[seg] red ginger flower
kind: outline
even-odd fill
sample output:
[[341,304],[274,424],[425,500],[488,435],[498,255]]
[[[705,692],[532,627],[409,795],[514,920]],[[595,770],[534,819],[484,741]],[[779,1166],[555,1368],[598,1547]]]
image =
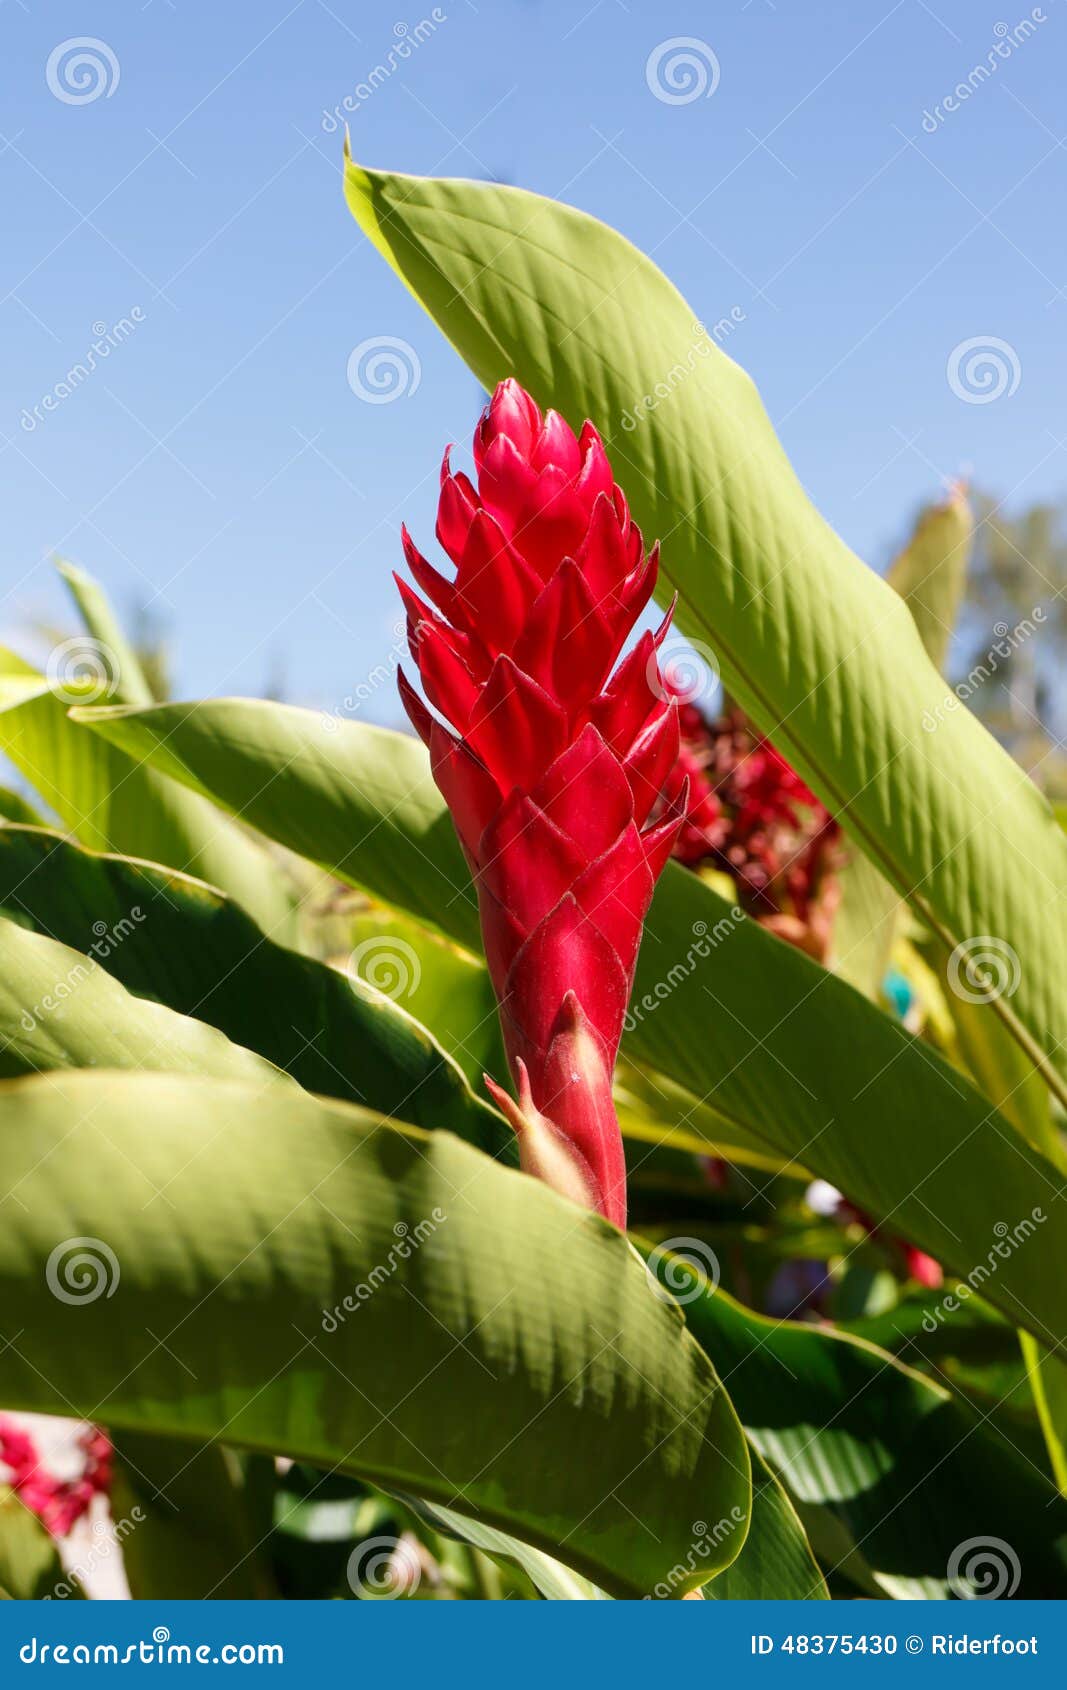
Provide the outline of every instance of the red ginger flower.
[[578,437],[556,412],[542,412],[515,380],[500,384],[475,433],[477,484],[443,463],[436,535],[458,571],[450,583],[420,555],[404,530],[405,558],[429,605],[397,578],[408,613],[409,643],[429,702],[455,732],[432,715],[401,672],[400,691],[413,725],[429,749],[434,777],[448,805],[477,889],[484,943],[519,1103],[486,1081],[517,1132],[523,1167],[625,1226],[625,1166],[610,1086],[645,914],[679,828],[675,812],[645,825],[678,753],[677,707],[659,672],[657,653],[671,613],[655,636],[645,631],[620,663],[621,651],[657,584],[657,551],[648,556],[595,429],[588,421]]

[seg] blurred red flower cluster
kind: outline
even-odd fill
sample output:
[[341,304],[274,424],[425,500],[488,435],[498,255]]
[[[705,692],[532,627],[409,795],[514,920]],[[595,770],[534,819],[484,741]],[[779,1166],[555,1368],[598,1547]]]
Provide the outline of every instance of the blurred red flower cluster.
[[0,1418],[0,1463],[9,1470],[7,1482],[25,1506],[38,1516],[54,1537],[64,1537],[88,1510],[95,1496],[109,1492],[112,1476],[112,1445],[104,1432],[93,1426],[87,1427],[77,1441],[85,1462],[81,1472],[76,1479],[61,1479],[48,1471],[32,1436],[22,1427],[7,1418]]
[[767,738],[760,736],[736,706],[710,720],[667,674],[666,680],[679,700],[680,749],[678,759],[664,786],[663,802],[670,809],[679,803],[688,782],[688,800],[674,855],[688,867],[721,869],[735,879],[743,906],[762,923],[822,961],[827,958],[839,893],[837,874],[843,855],[840,826]]

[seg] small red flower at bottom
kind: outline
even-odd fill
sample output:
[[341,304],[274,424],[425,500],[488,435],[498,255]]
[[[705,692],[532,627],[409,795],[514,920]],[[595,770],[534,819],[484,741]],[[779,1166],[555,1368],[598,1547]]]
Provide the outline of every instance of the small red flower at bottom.
[[112,1475],[112,1447],[107,1435],[98,1428],[89,1426],[79,1435],[78,1444],[84,1459],[83,1471],[76,1479],[59,1479],[46,1468],[31,1435],[16,1423],[0,1416],[0,1466],[7,1469],[6,1481],[25,1506],[35,1513],[53,1536],[65,1537],[91,1505],[95,1495],[109,1492]]
[[413,724],[429,749],[434,777],[447,802],[476,886],[484,943],[519,1101],[486,1081],[517,1132],[522,1166],[623,1227],[626,1213],[624,1152],[612,1098],[612,1076],[644,921],[655,881],[674,847],[686,794],[651,826],[647,821],[679,752],[677,711],[656,659],[671,613],[654,636],[645,631],[625,657],[621,653],[657,582],[657,556],[646,552],[595,428],[587,422],[578,438],[556,412],[543,413],[516,381],[500,384],[474,435],[477,487],[444,459],[436,535],[457,569],[449,582],[403,537],[408,567],[429,603],[399,580],[408,614],[409,644],[433,715],[402,674],[399,689]]

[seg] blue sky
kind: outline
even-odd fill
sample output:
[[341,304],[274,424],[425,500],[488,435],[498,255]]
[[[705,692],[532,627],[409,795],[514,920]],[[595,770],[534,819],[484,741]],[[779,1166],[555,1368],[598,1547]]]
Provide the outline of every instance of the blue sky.
[[[480,404],[476,383],[358,232],[341,199],[341,135],[325,118],[433,8],[336,0],[135,0],[35,6],[3,0],[0,292],[5,374],[0,439],[5,640],[30,616],[62,610],[49,559],[58,551],[99,575],[124,611],[145,603],[169,625],[180,694],[255,692],[280,673],[290,698],[336,709],[393,647],[400,520],[431,546],[434,488],[443,443],[468,437]],[[727,349],[751,371],[810,494],[859,553],[882,568],[918,504],[961,468],[1014,506],[1067,488],[1067,268],[1064,227],[1067,150],[1060,141],[1067,24],[1063,0],[1045,0],[1033,30],[953,112],[943,100],[1032,11],[1019,0],[827,0],[648,5],[636,0],[444,0],[438,25],[350,117],[354,152],[367,163],[435,174],[495,176],[569,200],[613,223],[657,258],[706,322],[743,312]],[[362,403],[347,382],[348,355],[363,340],[393,336],[415,349],[418,386],[390,404]],[[668,104],[649,89],[649,55],[677,36],[702,42],[719,69],[713,95]],[[961,399],[946,375],[955,348],[995,338],[1006,390],[988,404]],[[84,36],[94,38],[100,97],[64,99],[67,56],[55,50]],[[106,360],[53,408],[41,406],[101,333],[126,319]],[[389,688],[366,703],[368,717],[399,720]]]

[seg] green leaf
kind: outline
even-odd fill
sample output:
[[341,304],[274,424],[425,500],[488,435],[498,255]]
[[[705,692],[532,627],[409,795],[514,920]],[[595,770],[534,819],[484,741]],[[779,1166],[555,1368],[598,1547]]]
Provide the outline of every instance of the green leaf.
[[[179,1016],[196,1017],[286,1072],[306,1090],[354,1102],[417,1125],[446,1128],[491,1152],[514,1160],[513,1134],[486,1102],[474,1095],[459,1069],[407,1012],[408,988],[421,968],[420,959],[402,937],[360,959],[400,995],[397,1002],[360,978],[296,954],[265,937],[239,906],[201,882],[150,864],[90,852],[49,832],[11,827],[0,831],[0,914],[89,956],[89,968],[99,967],[138,997],[155,1000]],[[94,1065],[135,1066],[132,1061],[119,1061],[106,1043],[97,1049],[92,1031],[77,1052]],[[79,1019],[87,1007],[79,992],[68,1015]],[[23,1005],[35,1002],[17,975]],[[135,1002],[125,1009],[136,1020]]]
[[[926,653],[942,674],[946,666],[951,638],[963,595],[973,535],[973,518],[962,487],[953,487],[945,499],[922,510],[910,539],[889,569],[886,579],[909,606]],[[841,903],[833,923],[834,970],[876,1001],[889,962],[900,906],[898,894],[867,855],[857,851],[841,873]]]
[[120,1525],[124,1569],[134,1600],[252,1599],[272,1594],[260,1577],[234,1459],[216,1444],[200,1444],[123,1432],[116,1443],[116,1475],[111,1497],[112,1518]]
[[271,838],[387,903],[414,914],[477,955],[481,949],[476,897],[447,811],[432,779],[424,747],[411,736],[268,701],[228,699],[133,710],[118,705],[73,709],[72,717],[132,760],[141,761],[209,797]]
[[[1025,1052],[1014,1042],[989,1001],[982,1001],[1010,979],[1014,963],[1001,947],[984,942],[976,948],[972,967],[949,954],[936,939],[927,947],[930,962],[945,983],[944,1000],[963,1060],[986,1096],[1019,1133],[1063,1174],[1067,1162],[1059,1129],[1053,1121],[1049,1094]],[[1044,1344],[1031,1332],[1018,1332],[1022,1357],[1040,1424],[1052,1472],[1061,1491],[1067,1494],[1067,1366],[1061,1346]]]
[[[1047,1217],[1027,1246],[1002,1264],[985,1292],[1011,1319],[1051,1343],[1067,1335],[1067,1305],[1058,1268],[1062,1179],[1042,1157],[1025,1146],[963,1077],[845,983],[741,915],[693,874],[671,864],[658,885],[645,930],[623,1050],[712,1109],[716,1144],[726,1122],[733,1144],[819,1173],[869,1212],[963,1275],[989,1255],[1002,1220],[1013,1227],[1040,1208]],[[244,806],[253,824],[475,950],[479,943],[473,888],[422,747],[406,737],[345,722],[325,736],[311,712],[253,701],[221,701],[137,711],[110,708],[79,713],[86,723],[140,757],[160,757],[167,770],[211,791],[225,807]],[[678,1129],[703,1134],[708,1116],[695,1108],[676,1121]]]
[[31,826],[43,826],[47,824],[26,798],[16,791],[8,788],[0,788],[0,817],[8,821]]
[[403,986],[403,1007],[428,1029],[461,1067],[477,1093],[482,1091],[484,1073],[500,1078],[508,1075],[495,997],[486,967],[467,952],[394,910],[371,907],[354,916],[351,927],[352,955],[357,966],[373,981],[384,968],[387,989],[396,980]]
[[[950,989],[944,994],[963,1056],[982,1089],[1031,1145],[1040,1150],[1061,1173],[1067,1163],[1059,1130],[1052,1118],[1049,1096],[1025,1054],[1013,1042],[987,1002],[973,1001],[975,996],[940,947],[935,947],[935,958],[946,975]],[[1067,1494],[1067,1363],[1062,1346],[1042,1344],[1032,1332],[1019,1331],[1019,1343],[1053,1474],[1061,1491]],[[1010,967],[1010,960],[995,954],[992,965]]]
[[1038,1414],[1052,1472],[1061,1493],[1067,1494],[1067,1366],[1062,1348],[1053,1351],[1040,1344],[1032,1334],[1020,1331],[1019,1336],[1024,1363]]
[[88,633],[104,653],[109,682],[109,696],[120,702],[137,705],[149,705],[155,701],[136,652],[126,637],[100,584],[87,572],[68,562],[60,562],[58,569],[80,613]]
[[204,800],[72,724],[68,707],[84,690],[73,679],[56,692],[47,680],[12,655],[0,652],[0,747],[69,830],[88,847],[140,855],[194,873],[237,898],[265,929],[284,937],[292,917],[292,902],[282,874],[263,847]]
[[948,1391],[867,1342],[831,1330],[761,1317],[701,1280],[679,1256],[655,1256],[657,1273],[680,1297],[690,1329],[715,1359],[753,1446],[785,1484],[812,1530],[822,1521],[826,1540],[845,1573],[869,1572],[880,1592],[899,1598],[940,1597],[949,1593],[948,1569],[955,1551],[970,1539],[1001,1539],[1022,1567],[1019,1597],[1062,1598],[1067,1590],[1067,1503],[1000,1433]]
[[7,1078],[66,1069],[95,1068],[139,1069],[212,1075],[297,1089],[288,1077],[253,1053],[231,1043],[213,1027],[132,995],[91,957],[6,919],[0,919],[0,1077]]
[[887,571],[886,580],[908,605],[924,649],[940,675],[946,672],[953,633],[965,592],[969,561],[973,544],[974,520],[963,486],[952,485],[944,499],[923,509],[908,543]]
[[0,1485],[0,1599],[23,1600],[51,1597],[80,1597],[84,1594],[76,1577],[65,1573],[55,1541],[40,1521],[7,1485]]
[[960,1358],[975,1366],[1010,1363],[1014,1358],[1016,1335],[1010,1323],[979,1296],[968,1296],[953,1313],[951,1321],[938,1318],[939,1310],[943,1316],[944,1287],[920,1291],[916,1288],[880,1312],[834,1322],[838,1330],[862,1339],[907,1361],[912,1367],[930,1364],[940,1369],[948,1358]]
[[[751,1450],[753,1490],[748,1529],[739,1556],[721,1573],[700,1588],[704,1598],[721,1600],[790,1599],[826,1599],[827,1590],[795,1510],[779,1480],[769,1470],[757,1452]],[[460,1514],[438,1507],[428,1511],[432,1520],[488,1553],[512,1560],[522,1568],[545,1598],[560,1600],[602,1600],[605,1593],[556,1561],[502,1533],[468,1521]],[[713,1522],[694,1520],[688,1555],[662,1579],[651,1595],[664,1600],[676,1594],[682,1581],[700,1567],[725,1539],[745,1526],[747,1516],[739,1506],[730,1514]]]
[[605,1600],[607,1594],[589,1579],[583,1577],[552,1557],[499,1530],[469,1519],[455,1511],[437,1505],[424,1510],[431,1520],[450,1533],[490,1555],[512,1561],[523,1569],[542,1595],[549,1600]]
[[770,1173],[776,1173],[788,1159],[792,1176],[799,1177],[803,1172],[792,1159],[767,1152],[763,1139],[748,1132],[736,1122],[719,1117],[707,1103],[663,1074],[622,1059],[617,1063],[613,1091],[623,1137],[656,1147],[664,1146],[702,1156],[710,1155]]
[[875,1002],[881,1002],[881,987],[889,966],[901,903],[897,893],[873,862],[860,851],[855,850],[840,872],[841,901],[833,921],[831,966],[836,973]]
[[[688,1546],[691,1520],[749,1508],[747,1446],[710,1363],[623,1237],[605,1221],[446,1134],[395,1128],[378,1116],[288,1090],[156,1075],[65,1075],[61,1094],[48,1077],[0,1086],[0,1188],[19,1191],[0,1233],[0,1302],[18,1313],[19,1341],[0,1352],[0,1402],[90,1414],[110,1426],[291,1455],[449,1506],[543,1549],[618,1597],[650,1591]],[[99,1274],[64,1276],[63,1242],[98,1252]],[[722,1568],[741,1547],[737,1532],[683,1588]],[[164,1187],[171,1206],[163,1216],[152,1199]]]
[[[754,1447],[751,1451],[753,1490],[750,1526],[745,1543],[738,1557],[724,1572],[703,1587],[704,1598],[722,1600],[799,1600],[828,1599],[829,1593],[796,1510],[784,1487]],[[725,1521],[709,1529],[711,1536],[725,1528]],[[710,1533],[701,1534],[704,1542]]]
[[949,946],[993,933],[1014,946],[1023,964],[1019,989],[995,1008],[1067,1102],[1067,844],[1033,783],[954,697],[950,702],[902,600],[849,551],[811,504],[780,446],[750,378],[723,353],[658,268],[616,232],[577,210],[511,187],[371,172],[346,159],[345,192],[363,230],[488,388],[510,374],[576,425],[588,416],[600,427],[634,513],[649,539],[662,539],[665,576],[679,594],[679,626],[713,651],[727,689],[788,757],[876,865]]

